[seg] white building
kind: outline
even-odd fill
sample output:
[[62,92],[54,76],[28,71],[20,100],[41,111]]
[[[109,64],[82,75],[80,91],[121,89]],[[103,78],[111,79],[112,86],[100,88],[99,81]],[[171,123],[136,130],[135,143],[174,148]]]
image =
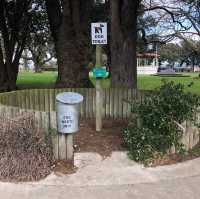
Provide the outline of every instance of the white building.
[[160,56],[156,53],[144,53],[142,54],[137,54],[137,74],[156,74],[158,72],[159,64],[158,60]]

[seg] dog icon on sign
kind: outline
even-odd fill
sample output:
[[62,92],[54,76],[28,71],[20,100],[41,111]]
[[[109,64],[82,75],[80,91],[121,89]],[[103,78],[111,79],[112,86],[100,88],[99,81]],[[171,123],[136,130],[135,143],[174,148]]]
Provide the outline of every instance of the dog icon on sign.
[[104,25],[102,24],[100,24],[100,27],[95,27],[95,34],[100,34],[98,33],[102,34],[103,33],[103,29]]

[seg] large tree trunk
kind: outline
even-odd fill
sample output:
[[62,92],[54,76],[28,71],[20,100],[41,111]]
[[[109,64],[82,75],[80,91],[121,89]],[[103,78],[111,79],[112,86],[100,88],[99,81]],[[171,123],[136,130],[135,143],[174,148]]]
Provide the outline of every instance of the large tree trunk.
[[[0,92],[5,91],[7,90],[8,84],[8,78],[5,65],[3,61],[2,63],[2,59],[0,58]],[[0,55],[1,57],[1,49],[0,51]]]
[[4,58],[3,53],[1,46],[0,47],[0,92],[5,91],[15,90],[16,88],[16,82],[17,78],[18,70],[16,70],[17,66],[13,63],[11,63],[11,61],[4,62]]
[[137,34],[137,12],[140,1],[138,0],[111,0],[111,83],[112,87],[122,87],[137,88],[137,60],[136,56]]
[[7,91],[16,90],[16,82],[18,73],[14,73],[14,72],[9,73],[5,64],[1,65],[0,63],[0,92]]
[[88,79],[88,72],[85,66],[88,64],[89,46],[88,34],[89,16],[88,14],[89,12],[88,8],[90,4],[88,3],[91,1],[73,0],[62,0],[62,13],[58,0],[46,0],[48,13],[52,34],[54,38],[55,44],[55,48],[57,57],[58,65],[58,72],[57,87],[87,87],[91,85]]
[[[16,89],[16,82],[17,74],[15,72],[15,67],[13,63],[12,62],[11,56],[9,56],[11,52],[5,49],[8,49],[8,43],[3,43],[1,37],[0,39],[0,92],[5,91],[13,90]],[[3,47],[6,46],[6,48]]]
[[[31,1],[5,1],[5,0],[0,3],[0,74],[1,72],[0,79],[0,91],[8,91],[16,89],[16,84],[19,67],[19,61],[21,57],[25,44],[27,35],[30,32],[29,27],[31,19],[31,15],[28,14],[28,11],[31,7]],[[17,22],[16,20],[17,17]]]
[[34,69],[35,73],[41,73],[42,71],[41,67],[41,63],[36,57],[35,59],[33,58],[34,65]]

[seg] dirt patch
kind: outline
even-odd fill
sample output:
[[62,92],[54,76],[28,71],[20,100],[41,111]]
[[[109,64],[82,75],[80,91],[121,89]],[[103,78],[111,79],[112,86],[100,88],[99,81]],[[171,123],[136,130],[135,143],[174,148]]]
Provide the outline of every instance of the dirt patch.
[[51,173],[52,167],[54,163],[53,158],[50,147],[44,137],[44,133],[38,128],[37,129],[36,123],[31,115],[20,115],[15,118],[11,119],[7,118],[0,118],[0,180],[5,181],[33,181],[41,179],[45,177]]
[[[77,152],[95,152],[99,154],[104,158],[110,156],[113,151],[121,151],[126,150],[125,146],[124,145],[122,134],[123,128],[127,125],[127,121],[121,120],[114,120],[110,119],[108,120],[104,120],[103,123],[103,128],[101,132],[96,132],[95,127],[95,120],[81,120],[80,123],[80,128],[78,133],[74,134],[74,151]],[[55,167],[53,170],[57,176],[62,176],[62,174],[71,174],[76,172],[77,168],[73,166],[72,162],[64,161],[58,161],[55,163]]]
[[75,167],[71,161],[57,161],[55,164],[55,168],[53,170],[57,176],[60,176],[60,174],[72,174],[76,172],[77,171],[77,167]]
[[185,161],[192,160],[196,158],[200,157],[200,146],[199,144],[191,150],[189,151],[185,154],[167,154],[163,156],[161,156],[149,161],[146,166],[149,167],[154,167],[159,166],[170,165],[183,162]]
[[79,133],[75,134],[74,141],[74,147],[76,152],[94,152],[98,153],[104,157],[105,157],[109,156],[112,152],[113,151],[122,151],[126,149],[123,142],[122,133],[123,128],[127,125],[127,121],[121,120],[114,120],[108,119],[110,120],[104,120],[103,123],[103,128],[101,132],[96,132],[95,127],[95,120],[82,120],[80,123],[80,128]]

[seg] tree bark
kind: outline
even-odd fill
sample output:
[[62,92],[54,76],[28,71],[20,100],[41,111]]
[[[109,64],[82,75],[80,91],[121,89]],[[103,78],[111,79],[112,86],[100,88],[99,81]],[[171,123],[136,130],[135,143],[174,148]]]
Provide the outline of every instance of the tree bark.
[[5,64],[0,64],[0,92],[15,90],[16,88],[17,73],[12,72],[12,74],[9,74],[7,70],[7,68]]
[[88,63],[89,47],[89,32],[88,28],[89,24],[88,10],[90,1],[72,0],[62,0],[62,10],[58,0],[46,0],[47,10],[51,29],[54,39],[58,65],[58,72],[57,87],[90,87],[91,85],[88,79],[88,72],[86,67]]
[[[19,67],[18,69],[20,59],[24,48],[27,36],[29,32],[29,28],[31,17],[27,12],[31,5],[31,1],[5,1],[5,0],[0,3],[0,74],[1,72],[0,79],[0,91],[8,91],[16,89],[16,84],[18,73]],[[14,15],[10,10],[11,8],[15,10]],[[20,9],[19,7],[20,4]],[[17,17],[17,22],[16,20]]]
[[[0,92],[5,91],[15,90],[16,88],[16,83],[18,72],[17,68],[18,68],[16,64],[11,62],[8,58],[8,56],[7,55],[7,60],[4,55],[7,52],[3,53],[3,47],[1,42],[0,49]],[[5,60],[7,61],[4,61]]]
[[6,81],[7,77],[6,73],[6,69],[5,65],[3,61],[3,53],[1,47],[0,50],[0,91],[5,91],[7,87],[7,83]]
[[137,58],[136,54],[137,38],[137,16],[138,16],[137,12],[139,5],[140,1],[138,0],[132,1],[134,0],[111,0],[111,83],[112,87],[122,87],[137,88]]

